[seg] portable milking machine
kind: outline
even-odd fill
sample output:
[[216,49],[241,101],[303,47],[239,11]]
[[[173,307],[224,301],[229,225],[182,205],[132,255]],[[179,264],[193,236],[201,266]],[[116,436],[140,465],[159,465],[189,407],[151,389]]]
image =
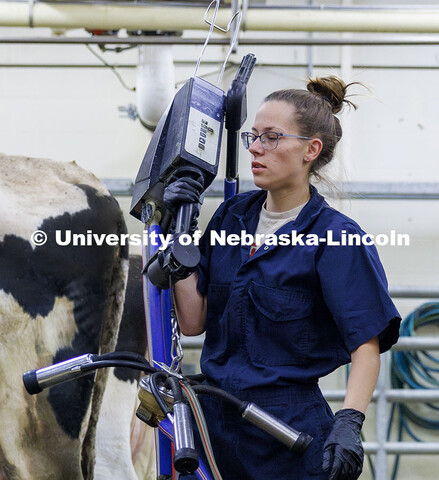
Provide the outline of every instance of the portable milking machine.
[[[197,69],[215,24],[219,1],[215,0],[206,11],[205,21],[211,25],[194,74],[178,92],[157,126],[140,167],[134,186],[131,214],[143,222],[148,235],[172,232],[172,239],[165,250],[151,242],[143,246],[143,283],[148,343],[148,356],[154,367],[143,357],[131,352],[114,352],[101,355],[87,354],[37,370],[26,372],[23,376],[25,387],[30,394],[36,394],[49,387],[93,373],[99,368],[118,366],[142,370],[146,375],[140,380],[137,417],[156,429],[157,473],[160,480],[174,478],[172,464],[181,479],[222,479],[221,475],[216,465],[203,414],[197,395],[204,394],[218,396],[245,419],[282,442],[296,454],[302,454],[312,440],[306,433],[298,432],[250,402],[244,402],[223,390],[201,383],[199,376],[183,376],[180,371],[183,354],[177,321],[171,299],[172,283],[185,276],[196,268],[200,257],[198,249],[193,242],[181,241],[190,231],[193,204],[180,205],[174,227],[171,215],[162,202],[165,186],[184,176],[191,176],[203,184],[203,191],[209,186],[217,175],[224,123],[227,131],[227,161],[224,188],[225,199],[238,192],[237,164],[239,131],[246,118],[246,87],[256,61],[254,55],[249,54],[244,57],[226,96],[218,86],[221,80],[239,28],[235,28],[235,37],[221,71],[217,87],[196,75]],[[200,461],[194,444],[193,419],[198,428],[210,469]],[[206,16],[213,3],[216,7],[212,21],[208,22]],[[228,27],[240,17],[240,12],[232,17]]]

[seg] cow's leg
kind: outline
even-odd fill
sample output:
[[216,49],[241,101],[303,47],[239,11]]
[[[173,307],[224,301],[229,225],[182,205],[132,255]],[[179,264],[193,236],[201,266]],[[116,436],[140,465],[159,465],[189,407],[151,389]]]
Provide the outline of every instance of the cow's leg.
[[155,430],[144,423],[135,417],[132,422],[131,437],[132,456],[135,469],[140,480],[157,480],[156,465],[155,438]]
[[131,434],[131,421],[137,405],[137,383],[118,380],[111,370],[102,402],[96,439],[96,453],[95,480],[138,480],[132,460],[130,440]]

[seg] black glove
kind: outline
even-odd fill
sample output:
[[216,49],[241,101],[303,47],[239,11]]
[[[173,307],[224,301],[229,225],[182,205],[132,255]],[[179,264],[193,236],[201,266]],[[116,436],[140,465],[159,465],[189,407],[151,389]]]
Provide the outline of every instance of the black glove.
[[[189,176],[185,176],[176,180],[167,186],[164,190],[163,200],[166,207],[170,212],[175,220],[180,205],[184,203],[195,204],[199,204],[201,193],[203,189],[203,185],[198,181]],[[198,211],[198,207],[193,209]]]
[[354,409],[342,409],[336,413],[332,429],[324,445],[323,463],[322,466],[323,470],[327,470],[332,466],[328,480],[357,480],[362,471],[364,458],[364,452],[360,437],[360,433],[365,416],[363,413]]

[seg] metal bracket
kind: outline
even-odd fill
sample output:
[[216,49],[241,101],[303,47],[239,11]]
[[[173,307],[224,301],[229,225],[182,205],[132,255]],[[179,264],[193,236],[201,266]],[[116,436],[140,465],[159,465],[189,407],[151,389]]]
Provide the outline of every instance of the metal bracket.
[[170,375],[171,375],[181,380],[185,378],[180,374],[177,372],[173,370],[168,366],[165,363],[153,360],[151,361],[161,369]]
[[249,0],[242,0],[243,4],[242,2],[242,29],[244,33],[247,29],[247,15],[249,4]]
[[[236,53],[238,45],[238,38],[240,26],[240,24],[242,20],[242,0],[232,0],[231,4],[232,8],[233,15],[238,14],[236,13],[241,12],[241,16],[240,23],[238,24],[236,23],[234,24],[230,34],[230,46],[232,49],[232,53]],[[236,32],[238,29],[238,35]]]
[[28,0],[29,8],[29,27],[32,28],[34,27],[34,7],[36,0]]

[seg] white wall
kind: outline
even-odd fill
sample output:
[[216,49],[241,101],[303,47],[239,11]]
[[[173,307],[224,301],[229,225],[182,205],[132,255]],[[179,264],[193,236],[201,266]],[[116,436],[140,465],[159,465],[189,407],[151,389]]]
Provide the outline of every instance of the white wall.
[[[0,45],[0,151],[9,154],[51,158],[67,161],[73,160],[102,178],[125,178],[134,179],[151,135],[138,123],[122,117],[117,107],[135,102],[135,94],[124,89],[110,70],[106,68],[83,46]],[[370,92],[356,86],[358,111],[349,113],[342,119],[350,138],[345,138],[328,173],[333,180],[399,182],[439,182],[439,164],[437,160],[437,146],[439,93],[437,87],[439,75],[439,46],[385,47],[349,47],[352,66],[350,77],[343,80],[363,82],[370,87]],[[369,233],[386,233],[392,230],[411,235],[410,247],[380,247],[379,251],[391,285],[422,285],[439,287],[439,200],[362,200],[338,201],[330,198],[331,203],[356,220]],[[248,119],[243,130],[249,130],[259,104],[265,95],[276,89],[305,86],[309,49],[305,47],[270,47],[262,46],[240,47],[231,60],[239,63],[244,53],[253,52],[258,58],[258,65],[250,81],[248,92]],[[437,458],[433,456],[405,456],[402,461],[398,479],[433,478],[437,473]],[[314,71],[315,75],[340,74],[341,51],[339,47],[313,47]],[[177,80],[180,84],[192,74],[201,47],[174,46]],[[120,54],[108,53],[102,54],[108,63],[120,66],[119,71],[128,85],[135,85],[136,49]],[[199,73],[217,72],[219,65],[213,62],[224,57],[225,48],[212,46],[207,50],[204,63]],[[46,29],[0,29],[0,36],[35,36],[48,34]],[[206,199],[200,222],[204,226],[220,199]],[[403,317],[420,304],[421,300],[396,300]],[[247,152],[241,150],[240,177],[245,180],[251,179]],[[322,382],[325,387],[342,388],[344,384],[343,371]],[[373,439],[373,411],[372,405],[367,426],[368,440]],[[141,231],[141,223],[127,216],[130,231]],[[234,74],[234,69],[224,75],[223,88],[227,89]],[[120,204],[128,213],[130,198],[120,197]],[[216,73],[206,78],[216,83]],[[421,431],[422,438],[434,438]],[[371,478],[366,469],[363,479]],[[414,3],[397,1],[392,4]],[[325,34],[314,34],[321,39]]]

